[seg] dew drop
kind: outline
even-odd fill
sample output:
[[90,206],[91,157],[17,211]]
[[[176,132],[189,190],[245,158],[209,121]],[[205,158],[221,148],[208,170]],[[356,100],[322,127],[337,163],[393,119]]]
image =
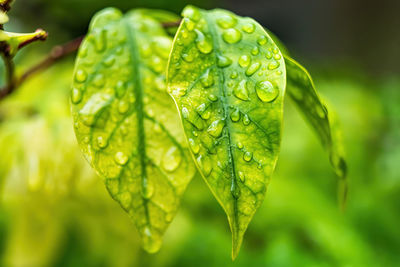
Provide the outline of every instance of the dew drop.
[[182,59],[187,62],[189,63],[193,62],[194,58],[194,54],[189,52],[190,53],[186,53],[182,54]]
[[200,77],[200,81],[202,85],[204,88],[208,88],[212,86],[214,83],[214,78],[212,74],[210,74],[210,69],[207,69],[204,74]]
[[82,97],[82,93],[81,90],[77,89],[78,88],[73,88],[71,92],[71,100],[73,104],[77,104],[81,101]]
[[212,94],[210,94],[209,96],[208,94],[208,98],[209,100],[214,102],[217,101],[218,97],[216,95]]
[[242,183],[245,181],[245,176],[244,172],[240,171],[238,173],[239,178]]
[[259,54],[259,50],[258,46],[254,46],[251,51],[251,54],[255,56]]
[[250,124],[250,119],[246,113],[243,117],[243,124],[246,126]]
[[243,55],[239,57],[238,62],[241,67],[245,67],[249,66],[251,60],[249,56],[245,55]]
[[253,23],[249,22],[250,23],[247,23],[242,26],[242,30],[247,33],[249,33],[249,34],[254,32],[255,30],[255,25]]
[[278,63],[280,62],[274,61],[268,64],[268,68],[269,70],[273,70],[279,67],[280,64]]
[[242,35],[240,31],[234,28],[230,28],[230,29],[225,30],[222,35],[223,40],[227,43],[229,44],[233,44],[238,42],[242,39]]
[[216,138],[220,136],[224,127],[225,123],[224,120],[215,120],[217,121],[213,121],[208,128],[207,131],[210,135]]
[[236,108],[230,115],[231,120],[234,122],[236,122],[240,120],[240,112],[238,108]]
[[111,55],[108,57],[102,62],[104,66],[109,67],[111,67],[115,62],[115,56]]
[[268,81],[264,81],[260,82],[257,82],[256,85],[256,92],[261,101],[266,102],[270,102],[274,100],[275,100],[279,93],[278,89],[272,85],[272,83]]
[[141,189],[141,193],[143,198],[148,199],[149,199],[153,196],[154,192],[154,186],[152,182],[147,178],[143,183]]
[[261,64],[258,62],[254,63],[252,63],[247,69],[245,73],[247,76],[251,76],[260,68]]
[[281,59],[281,55],[279,54],[275,54],[274,57],[275,60],[277,60]]
[[119,201],[124,209],[128,209],[131,205],[132,201],[131,194],[128,192],[124,192],[122,193],[118,196],[119,200]]
[[201,155],[199,155],[196,160],[200,168],[203,172],[204,176],[206,176],[206,177],[210,175],[212,170],[212,165],[209,158],[208,157],[204,157]]
[[196,46],[199,50],[200,52],[204,54],[208,54],[213,50],[213,46],[210,40],[207,39],[202,32],[196,29],[195,30],[195,31],[197,35],[196,42]]
[[267,51],[265,55],[265,56],[267,59],[271,59],[273,56],[271,52]]
[[128,156],[122,152],[120,151],[115,154],[114,158],[117,164],[121,165],[125,165],[126,164],[128,160]]
[[263,45],[267,43],[267,38],[263,35],[262,35],[257,39],[257,43],[260,45]]
[[253,155],[252,152],[247,151],[247,152],[244,153],[243,158],[246,162],[248,162],[252,159]]
[[118,105],[118,111],[122,114],[126,113],[128,111],[129,107],[129,103],[123,100],[121,100]]
[[162,161],[162,165],[165,170],[169,172],[172,172],[178,168],[182,160],[182,157],[181,152],[176,146],[172,146],[164,155]]
[[232,195],[235,199],[238,199],[240,196],[240,190],[239,186],[236,183],[232,183],[230,190]]
[[97,143],[100,148],[104,148],[107,147],[108,144],[108,140],[102,136],[98,136],[97,139]]
[[[118,81],[115,88],[115,92],[117,97],[120,98],[125,94],[126,88],[123,81]],[[135,100],[134,98],[133,103]]]
[[193,31],[195,27],[196,26],[194,21],[188,18],[185,18],[184,21],[185,24],[184,24],[187,30],[189,31]]
[[188,119],[189,117],[189,112],[187,108],[185,107],[183,107],[181,111],[182,115],[184,119]]
[[143,244],[144,249],[149,253],[156,253],[160,248],[162,244],[162,240],[158,237],[154,236],[154,235],[151,230],[147,225],[144,229],[142,236]]
[[197,144],[195,140],[191,138],[188,139],[190,147],[193,153],[196,154],[199,152],[200,148],[199,144]]
[[243,145],[240,141],[238,142],[237,143],[237,147],[240,149],[244,148],[243,147]]
[[232,60],[227,57],[220,55],[218,55],[217,58],[217,66],[223,68],[230,66],[232,64]]
[[76,82],[81,83],[85,82],[87,78],[87,74],[83,69],[79,69],[76,71],[75,78]]
[[232,16],[228,14],[223,14],[217,19],[217,23],[221,28],[226,29],[231,28],[235,26],[237,22],[237,19]]
[[196,8],[192,6],[186,6],[182,12],[182,15],[185,17],[189,18],[195,21],[197,21],[201,18],[201,14],[199,10]]
[[98,74],[94,77],[93,82],[93,84],[97,87],[101,87],[103,86],[105,82],[104,80],[104,76],[102,74]]
[[242,100],[247,100],[249,99],[247,85],[247,81],[245,80],[241,80],[237,86],[233,89],[233,94],[238,98]]

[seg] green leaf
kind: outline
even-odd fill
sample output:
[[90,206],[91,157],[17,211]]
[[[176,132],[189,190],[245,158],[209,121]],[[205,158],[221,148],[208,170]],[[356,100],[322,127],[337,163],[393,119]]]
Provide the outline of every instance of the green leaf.
[[233,238],[232,257],[236,257],[240,248],[244,234],[254,214],[264,199],[269,178],[274,169],[280,147],[283,100],[286,78],[284,60],[278,48],[262,27],[252,19],[240,17],[230,12],[218,9],[207,11],[190,6],[184,9],[183,14],[184,18],[179,28],[174,41],[167,72],[168,89],[178,106],[186,134],[197,166],[212,192],[227,214]]
[[329,152],[330,162],[334,169],[336,174],[339,178],[339,189],[338,191],[340,204],[343,209],[345,204],[347,193],[347,180],[346,182],[347,168],[342,144],[341,134],[336,116],[326,105],[318,95],[311,77],[307,70],[294,60],[287,56],[284,56],[287,70],[287,93],[299,109],[315,131],[323,146]]
[[180,199],[196,170],[187,148],[181,145],[186,143],[174,102],[167,93],[165,81],[165,70],[172,42],[158,21],[136,11],[132,11],[123,16],[119,10],[108,8],[98,13],[91,21],[89,32],[82,44],[76,62],[71,99],[75,130],[79,144],[85,156],[104,181],[110,194],[132,218],[142,237],[144,248],[149,252],[155,252],[160,248],[162,236],[177,211]]

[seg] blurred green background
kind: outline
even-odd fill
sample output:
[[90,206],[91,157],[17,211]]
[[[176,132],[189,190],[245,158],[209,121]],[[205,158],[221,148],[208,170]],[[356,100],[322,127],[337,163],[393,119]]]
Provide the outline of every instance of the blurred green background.
[[[249,226],[241,252],[235,263],[230,260],[231,238],[226,217],[200,177],[195,177],[185,194],[180,211],[168,230],[161,251],[154,255],[148,255],[141,249],[138,235],[128,217],[108,195],[100,178],[96,176],[82,156],[75,139],[69,107],[69,92],[74,60],[72,56],[30,79],[12,95],[0,103],[0,266],[229,266],[400,266],[400,173],[398,169],[400,157],[400,76],[398,65],[400,58],[399,16],[394,13],[400,9],[398,1],[323,1],[319,0],[227,1],[196,0],[189,3],[206,8],[220,7],[229,9],[239,14],[253,17],[276,33],[287,44],[293,55],[309,69],[320,92],[337,111],[341,120],[348,158],[350,190],[346,212],[340,213],[336,199],[336,181],[326,155],[313,133],[288,98],[286,102],[284,130],[281,155],[264,203]],[[98,10],[107,6],[114,6],[126,10],[137,7],[161,8],[179,13],[188,2],[181,0],[137,0],[129,1],[85,0],[16,0],[10,15],[12,21],[5,26],[7,30],[26,32],[42,27],[51,33],[47,42],[30,45],[19,55],[17,69],[19,73],[42,58],[52,47],[85,33],[91,16]]]

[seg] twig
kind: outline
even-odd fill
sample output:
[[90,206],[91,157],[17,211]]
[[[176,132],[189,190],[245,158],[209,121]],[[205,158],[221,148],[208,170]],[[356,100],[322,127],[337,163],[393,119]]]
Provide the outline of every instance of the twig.
[[[70,54],[78,49],[82,41],[83,37],[79,37],[63,45],[58,45],[53,48],[48,56],[41,61],[24,72],[21,76],[10,83],[10,80],[7,79],[7,85],[0,90],[0,100],[1,100],[10,94],[27,79],[37,72],[41,70],[46,69],[52,65],[59,60]],[[6,65],[7,71],[9,69]]]
[[[65,44],[56,46],[52,49],[49,55],[41,61],[27,70],[18,78],[13,78],[14,68],[12,60],[5,60],[7,72],[8,79],[7,80],[7,85],[0,89],[0,101],[4,98],[10,94],[26,80],[34,74],[41,70],[47,69],[59,60],[72,53],[76,51],[79,47],[83,39],[83,35]],[[178,21],[161,23],[164,28],[176,27],[180,25],[181,20]],[[34,40],[30,40],[20,45],[21,47],[31,42],[40,39],[41,41],[43,37],[39,37]],[[7,57],[6,53],[3,57]],[[6,65],[9,64],[9,66]]]

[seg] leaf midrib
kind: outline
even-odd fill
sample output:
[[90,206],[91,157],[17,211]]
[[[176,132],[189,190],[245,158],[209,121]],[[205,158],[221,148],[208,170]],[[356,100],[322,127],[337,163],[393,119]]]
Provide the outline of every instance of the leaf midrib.
[[[130,53],[131,65],[133,72],[135,86],[135,90],[136,102],[135,104],[138,123],[137,131],[138,137],[138,145],[137,147],[140,160],[141,174],[142,181],[141,182],[141,189],[143,193],[147,188],[148,183],[147,179],[146,162],[146,143],[145,138],[144,125],[143,94],[143,86],[141,80],[141,75],[139,69],[139,61],[138,48],[136,42],[136,36],[134,35],[127,17],[122,20],[126,30],[128,42],[127,42],[130,47]],[[148,207],[148,200],[142,196],[146,219],[147,223],[150,223],[150,219]]]
[[[229,164],[231,172],[231,179],[232,177],[230,192],[231,192],[231,196],[234,202],[234,222],[232,227],[237,228],[238,231],[238,213],[237,198],[235,198],[233,194],[235,189],[237,185],[237,180],[235,168],[235,163],[233,155],[232,147],[232,143],[230,131],[231,125],[229,118],[228,109],[229,107],[226,100],[227,100],[224,84],[225,79],[223,70],[217,66],[217,70],[219,78],[219,89],[221,96],[222,94],[221,101],[224,113],[224,117],[226,125],[228,138],[227,137],[229,147],[228,154],[230,164]],[[215,62],[217,62],[217,53],[220,49],[218,38],[215,27],[213,22],[210,23],[208,15],[205,11],[204,16],[210,32],[212,39],[214,49],[213,53],[215,58]]]

